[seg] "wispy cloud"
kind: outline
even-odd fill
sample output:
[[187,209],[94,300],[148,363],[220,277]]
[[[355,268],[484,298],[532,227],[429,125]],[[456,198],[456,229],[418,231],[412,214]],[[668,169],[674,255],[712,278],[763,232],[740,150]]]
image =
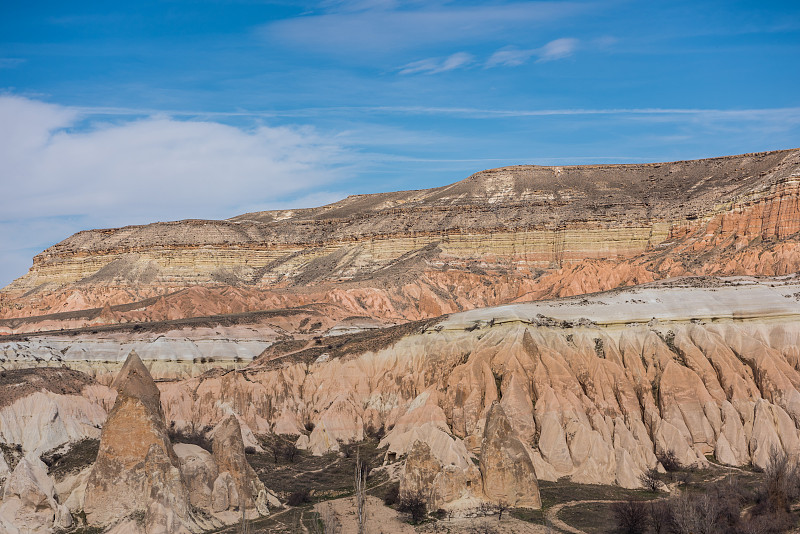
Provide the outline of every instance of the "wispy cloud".
[[[0,251],[23,249],[41,241],[43,234],[56,241],[87,227],[112,226],[188,218],[225,218],[240,213],[245,202],[250,209],[261,209],[303,197],[342,181],[350,172],[355,157],[344,145],[309,128],[257,126],[248,130],[210,121],[182,120],[161,116],[81,124],[84,114],[72,108],[9,95],[0,96],[0,172],[4,189],[0,201]],[[20,265],[0,264],[0,280],[20,275]],[[44,233],[42,225],[53,225]]]
[[260,31],[265,38],[326,54],[354,54],[365,55],[423,48],[438,44],[460,42],[476,43],[514,34],[528,35],[532,28],[555,21],[596,11],[601,5],[597,2],[517,2],[482,5],[376,2],[367,2],[367,7],[357,10],[348,10],[303,16],[277,21],[262,27]]
[[496,51],[486,62],[485,66],[488,68],[499,66],[505,66],[512,67],[519,66],[529,61],[531,58],[536,57],[538,62],[544,62],[567,58],[573,55],[578,48],[580,43],[578,39],[572,38],[560,38],[547,43],[542,47],[530,49],[519,49],[511,47],[506,48]]
[[144,108],[96,107],[85,106],[72,108],[60,108],[86,117],[121,116],[146,117],[158,116],[181,117],[195,119],[204,119],[247,118],[258,119],[280,117],[302,117],[363,114],[368,115],[394,114],[413,115],[444,115],[491,119],[495,118],[604,115],[670,117],[702,116],[719,119],[752,120],[772,119],[782,117],[789,121],[800,120],[800,107],[732,109],[697,108],[566,108],[518,109],[464,107],[424,106],[335,106],[298,108],[267,110],[246,110],[210,112],[195,110],[184,110]]
[[5,68],[14,68],[26,62],[26,60],[22,58],[6,58],[0,57],[0,69]]
[[566,58],[572,55],[578,46],[578,40],[573,38],[561,38],[549,42],[540,49],[538,54],[539,58],[538,61],[549,61]]
[[444,58],[429,58],[409,63],[399,69],[399,73],[404,75],[411,74],[434,74],[453,70],[466,67],[473,63],[474,58],[471,54],[464,52],[458,52]]

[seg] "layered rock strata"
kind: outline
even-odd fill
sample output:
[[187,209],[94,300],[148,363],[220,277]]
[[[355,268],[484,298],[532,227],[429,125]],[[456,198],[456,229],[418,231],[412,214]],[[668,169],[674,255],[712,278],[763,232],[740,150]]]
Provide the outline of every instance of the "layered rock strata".
[[[468,455],[479,456],[486,441],[487,420],[494,402],[498,402],[507,420],[493,457],[519,458],[520,444],[527,448],[537,479],[554,480],[565,476],[577,482],[639,487],[639,474],[658,465],[658,455],[672,452],[684,465],[706,465],[706,454],[727,465],[765,465],[768,451],[776,446],[790,454],[798,454],[800,362],[797,350],[800,285],[793,279],[759,280],[736,278],[690,280],[570,299],[486,309],[457,314],[366,352],[341,348],[341,356],[323,357],[325,348],[312,347],[280,358],[254,363],[249,369],[207,375],[163,386],[162,397],[166,413],[178,425],[211,425],[225,417],[232,406],[253,433],[266,433],[292,427],[300,435],[308,423],[319,425],[333,410],[336,428],[355,439],[365,426],[391,428],[382,444],[395,459],[410,454],[419,441],[427,446],[423,464],[431,457],[441,466],[457,465],[465,481],[470,480]],[[333,440],[315,449],[316,454],[337,448]]]
[[514,301],[573,295],[683,275],[727,274],[780,275],[800,269],[798,234],[800,230],[800,151],[789,150],[720,158],[659,164],[568,167],[517,166],[481,172],[461,182],[435,189],[350,197],[340,202],[315,209],[247,214],[227,221],[187,221],[81,232],[37,255],[31,271],[3,291],[0,313],[5,333],[129,322],[153,321],[320,304],[330,306],[336,319],[360,314],[386,321],[413,320]]

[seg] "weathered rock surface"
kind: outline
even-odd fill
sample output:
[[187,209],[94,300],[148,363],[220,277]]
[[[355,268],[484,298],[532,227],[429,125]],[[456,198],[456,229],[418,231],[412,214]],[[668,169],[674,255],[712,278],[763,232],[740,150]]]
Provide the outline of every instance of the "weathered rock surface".
[[[102,432],[97,460],[86,476],[85,489],[82,488],[81,473],[76,479],[63,481],[63,491],[76,506],[82,504],[89,524],[125,530],[128,518],[145,517],[141,529],[147,534],[184,534],[222,525],[238,519],[238,514],[230,513],[242,506],[251,510],[247,517],[269,514],[268,503],[279,504],[275,495],[268,491],[247,462],[241,428],[235,415],[229,415],[218,424],[213,433],[213,455],[197,446],[186,444],[172,445],[168,437],[159,391],[141,360],[132,352],[112,386],[118,391],[116,403],[110,413]],[[203,511],[206,515],[198,516],[193,510]]]
[[442,508],[450,509],[469,508],[480,502],[481,490],[481,481],[480,472],[471,462],[468,466],[451,464],[444,464],[434,455],[426,442],[417,439],[413,444],[406,458],[400,481],[400,494],[421,495],[431,510]]
[[480,458],[480,469],[483,486],[483,494],[488,501],[514,507],[541,508],[541,501],[533,462],[531,458],[532,452],[515,434],[507,417],[499,403],[494,403],[490,408],[487,418]]
[[20,461],[4,485],[0,510],[0,528],[9,534],[36,533],[50,533],[55,528],[66,529],[72,526],[72,518],[67,507],[56,500],[54,484],[47,473],[47,468],[37,457],[30,455]]
[[408,453],[417,441],[425,443],[440,466],[470,464],[468,454],[480,454],[490,408],[498,400],[515,435],[529,449],[537,479],[554,480],[565,475],[575,481],[639,487],[639,474],[658,465],[657,455],[672,451],[684,464],[705,464],[705,454],[717,454],[717,461],[732,465],[763,462],[763,452],[776,443],[787,452],[794,451],[798,425],[797,397],[800,330],[800,306],[794,296],[800,289],[795,278],[759,280],[735,278],[676,281],[586,297],[471,311],[455,315],[366,348],[358,337],[338,348],[326,359],[317,357],[325,349],[312,345],[283,359],[275,355],[244,370],[212,374],[177,383],[164,384],[162,400],[167,414],[180,425],[212,426],[229,414],[219,406],[237,406],[238,414],[254,432],[269,432],[289,409],[298,419],[324,429],[323,417],[336,412],[337,427],[354,437],[368,425],[389,429],[381,445],[397,459]]
[[161,450],[172,466],[178,469],[180,464],[169,440],[158,389],[136,353],[132,352],[112,385],[118,391],[116,402],[107,419],[102,432],[97,460],[88,479],[84,505],[88,523],[102,526],[111,524],[135,512],[147,510],[151,499],[148,481],[148,455],[160,461],[160,457],[150,453],[153,446]]
[[[32,270],[0,293],[0,362],[6,374],[39,360],[89,369],[104,384],[133,345],[147,353],[153,369],[171,380],[156,385],[138,357],[127,360],[112,387],[118,391],[101,436],[101,451],[88,477],[83,499],[88,518],[97,525],[145,511],[147,526],[165,533],[193,527],[192,505],[229,515],[238,505],[265,512],[270,493],[257,485],[242,448],[256,442],[254,434],[277,432],[300,436],[297,443],[319,455],[363,438],[366,429],[386,429],[387,455],[405,456],[409,487],[424,488],[434,503],[456,507],[482,499],[536,503],[523,481],[562,478],[638,487],[639,474],[658,465],[659,454],[672,453],[685,465],[705,465],[707,454],[726,464],[764,466],[771,450],[800,453],[800,150],[643,166],[514,167],[483,172],[450,187],[349,198],[324,208],[249,214],[228,221],[185,221],[80,233],[36,256]],[[84,379],[48,380],[53,369],[35,369],[22,388],[0,379],[0,440],[21,444],[31,453],[98,432],[115,393]],[[166,437],[166,419],[178,429],[215,427],[215,442],[231,442],[211,455],[186,447],[177,452]],[[67,500],[81,501],[81,482],[73,481]],[[200,373],[222,356],[232,367]],[[245,369],[235,361],[249,359],[257,350],[265,350]],[[24,335],[67,327],[72,332]],[[471,458],[482,455],[481,472]]]
[[[318,305],[321,316],[341,320],[354,315],[389,321],[413,320],[514,301],[583,294],[677,276],[719,274],[781,275],[800,270],[800,206],[800,150],[789,150],[702,160],[655,164],[570,167],[517,166],[480,172],[460,182],[436,189],[355,196],[321,208],[248,214],[225,221],[187,221],[81,232],[37,255],[31,271],[2,291],[0,328],[16,333],[102,325],[162,321]],[[332,326],[329,319],[312,319],[306,326],[324,330]]]
[[[263,484],[247,461],[244,442],[242,436],[242,430],[237,419],[234,415],[230,415],[219,423],[214,432],[213,447],[213,459],[216,465],[219,475],[212,490],[212,498],[214,511],[223,511],[228,508],[236,508],[243,505],[247,508],[256,508],[261,515],[269,515],[269,510],[266,505],[268,492]],[[228,507],[223,507],[223,498],[221,494],[223,486],[228,490],[224,501],[228,503]],[[273,494],[269,496],[272,501],[277,502]]]

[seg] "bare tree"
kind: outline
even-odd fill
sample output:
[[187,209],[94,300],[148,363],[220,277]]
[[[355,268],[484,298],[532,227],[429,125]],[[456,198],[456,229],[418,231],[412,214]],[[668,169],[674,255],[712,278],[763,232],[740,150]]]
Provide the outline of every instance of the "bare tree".
[[502,518],[503,513],[509,509],[509,506],[507,502],[502,499],[498,501],[496,508],[498,512],[498,520],[499,522]]
[[651,468],[639,475],[639,480],[646,489],[652,492],[657,492],[661,486],[661,482],[659,478],[659,473],[655,468]]
[[314,534],[340,534],[341,530],[341,523],[336,513],[330,505],[326,505],[321,508],[321,512],[315,514],[314,529]]
[[624,534],[643,534],[646,532],[648,520],[648,511],[643,502],[639,501],[630,500],[613,503],[612,508],[617,527],[617,532]]
[[655,500],[648,503],[648,507],[650,518],[650,525],[654,534],[668,534],[672,518],[671,508],[666,500]]
[[356,452],[356,462],[354,478],[355,480],[355,493],[357,513],[358,529],[359,534],[365,534],[365,509],[366,495],[367,469],[362,463],[360,457],[360,448],[358,448]]

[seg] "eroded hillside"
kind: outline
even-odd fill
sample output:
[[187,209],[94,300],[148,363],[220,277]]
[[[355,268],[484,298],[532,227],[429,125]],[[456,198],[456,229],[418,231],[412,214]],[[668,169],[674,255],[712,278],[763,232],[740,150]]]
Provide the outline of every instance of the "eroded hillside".
[[356,196],[321,208],[247,214],[224,221],[185,221],[80,232],[37,255],[29,273],[5,288],[0,296],[0,332],[17,333],[89,327],[93,325],[150,322],[320,305],[333,322],[356,316],[369,317],[385,324],[422,319],[480,307],[592,292],[684,275],[782,275],[800,269],[800,150],[785,151],[659,164],[564,167],[517,166],[480,172],[460,182],[436,189]]

